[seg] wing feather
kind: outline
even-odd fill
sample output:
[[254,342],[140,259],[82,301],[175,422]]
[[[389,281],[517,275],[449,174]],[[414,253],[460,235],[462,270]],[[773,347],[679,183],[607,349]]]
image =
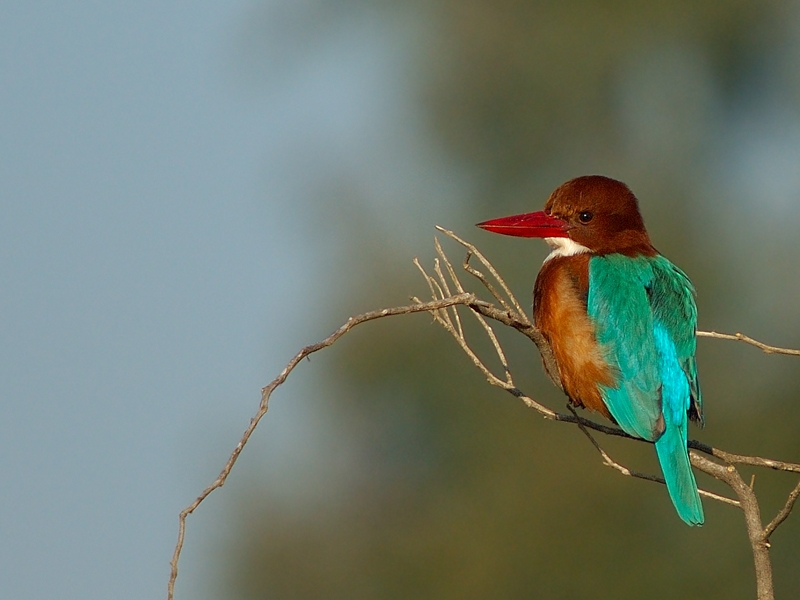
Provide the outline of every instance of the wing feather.
[[686,408],[689,412],[689,416],[703,424],[702,397],[699,384],[695,357],[696,343],[697,310],[694,298],[695,292],[693,285],[684,272],[660,255],[652,259],[652,267],[654,276],[650,296],[654,319],[664,327],[675,348],[675,354],[681,369],[684,373],[689,384],[690,402]]
[[589,292],[587,302],[588,313],[595,325],[597,340],[603,349],[607,361],[619,374],[616,387],[603,387],[602,393],[610,412],[623,430],[633,435],[653,441],[663,432],[664,426],[662,415],[659,363],[654,331],[653,313],[647,291],[652,285],[654,276],[649,257],[644,256],[633,258],[617,254],[593,256],[589,265]]

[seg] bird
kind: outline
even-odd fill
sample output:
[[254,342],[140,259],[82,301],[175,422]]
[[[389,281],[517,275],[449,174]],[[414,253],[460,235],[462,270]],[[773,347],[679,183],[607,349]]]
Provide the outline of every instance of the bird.
[[635,195],[625,183],[600,175],[587,175],[565,182],[550,195],[542,211],[489,220],[476,225],[484,230],[512,236],[542,238],[551,248],[536,278],[533,295],[533,322],[550,346],[557,371],[548,375],[565,393],[572,405],[594,410],[617,424],[626,434],[653,442],[669,495],[680,518],[690,526],[704,524],[703,508],[688,454],[688,420],[704,426],[703,407],[695,357],[697,316],[694,286],[685,273],[657,251],[652,244]]

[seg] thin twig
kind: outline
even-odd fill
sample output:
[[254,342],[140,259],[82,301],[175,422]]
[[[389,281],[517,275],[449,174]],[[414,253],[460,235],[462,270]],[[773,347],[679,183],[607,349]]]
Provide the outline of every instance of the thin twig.
[[[605,465],[613,468],[625,476],[629,476],[666,485],[665,478],[632,470],[612,459],[609,454],[605,451],[591,434],[572,406],[568,405],[568,409],[576,417],[576,424],[600,454]],[[701,489],[697,489],[700,495],[732,506],[741,507],[740,502],[724,496]]]
[[[442,271],[439,259],[434,259],[434,270],[438,277],[438,281],[431,279],[440,292],[440,297],[449,297],[451,294],[447,280]],[[447,316],[447,320],[452,324],[454,322],[458,330],[460,337],[464,338],[463,330],[460,317],[456,308],[452,306],[450,309],[446,309],[443,311]],[[450,316],[452,310],[452,321]]]
[[508,304],[503,296],[495,288],[482,272],[474,268],[470,263],[470,259],[473,253],[468,250],[462,265],[465,271],[480,281],[505,310],[518,316],[522,322],[527,322],[527,315],[519,309],[515,310]]
[[615,469],[624,475],[664,484],[665,480],[657,476],[652,475],[635,471],[628,468],[613,460],[608,453],[604,450],[579,419],[577,414],[573,407],[569,405],[567,407],[576,419],[576,423],[581,432],[585,435],[602,457],[604,464]]
[[800,350],[783,348],[769,345],[761,342],[741,333],[732,334],[720,333],[712,331],[696,331],[698,337],[708,337],[718,339],[741,341],[754,346],[769,354],[780,354],[796,356],[800,356]]
[[518,312],[525,317],[525,311],[523,310],[513,294],[493,266],[474,245],[462,239],[453,232],[437,225],[436,229],[440,231],[466,248],[481,261],[491,274],[498,282]]
[[787,500],[784,506],[768,525],[763,530],[763,536],[764,540],[768,541],[770,537],[777,527],[784,522],[791,512],[798,497],[800,497],[800,481],[789,495]]
[[691,439],[688,443],[689,447],[721,459],[730,464],[739,464],[769,468],[774,470],[781,471],[800,473],[800,464],[753,456],[748,456],[731,453],[713,447]]
[[[415,257],[412,262],[419,269],[423,276],[429,287],[432,298],[435,300],[441,299],[440,294],[441,290],[439,288],[438,292],[434,281],[429,277],[417,258]],[[447,323],[441,315],[442,310],[434,310],[429,312],[433,317],[435,321],[444,326]],[[411,297],[415,303],[422,304],[422,301],[415,297]]]
[[741,504],[739,501],[702,489],[698,489],[698,492],[700,495],[719,502],[740,508],[741,508]]
[[435,248],[439,256],[444,263],[451,280],[459,293],[464,293],[465,291],[449,259],[441,246],[437,237],[434,237]]
[[[464,293],[464,290],[454,271],[450,262],[440,245],[438,239],[434,237],[435,246],[437,252],[444,263],[450,277],[459,293]],[[435,270],[439,278],[446,293],[449,295],[451,294],[447,280],[441,269],[440,263],[437,259],[435,262]],[[460,335],[463,339],[464,333],[460,317],[456,305],[451,308],[453,315],[453,319],[457,326]]]

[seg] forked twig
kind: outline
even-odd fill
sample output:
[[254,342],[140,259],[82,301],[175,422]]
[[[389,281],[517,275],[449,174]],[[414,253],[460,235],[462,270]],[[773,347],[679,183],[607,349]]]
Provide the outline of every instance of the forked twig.
[[800,481],[790,493],[784,506],[766,527],[764,527],[763,534],[764,539],[768,540],[777,527],[784,522],[791,512],[798,497],[800,497]]

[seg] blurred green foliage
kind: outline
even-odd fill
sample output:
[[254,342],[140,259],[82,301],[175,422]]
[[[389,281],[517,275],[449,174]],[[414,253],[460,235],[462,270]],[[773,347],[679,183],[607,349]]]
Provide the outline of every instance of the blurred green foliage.
[[[229,544],[232,566],[224,584],[232,598],[288,600],[376,598],[649,598],[745,599],[754,597],[752,561],[740,512],[706,500],[707,526],[693,530],[681,524],[661,486],[627,479],[603,467],[594,450],[575,428],[544,421],[506,394],[489,387],[452,342],[422,314],[369,325],[330,350],[319,376],[344,446],[355,448],[357,473],[334,502],[322,486],[308,490],[312,509],[289,506],[265,493],[242,504],[240,536]],[[745,332],[774,343],[800,344],[800,334],[784,324],[797,314],[766,313],[740,279],[763,268],[767,260],[747,262],[745,245],[773,238],[769,230],[730,230],[729,222],[750,213],[725,201],[726,187],[708,173],[718,167],[715,153],[737,111],[766,84],[791,95],[797,82],[774,66],[786,64],[791,35],[786,3],[705,0],[650,3],[600,0],[561,2],[438,0],[429,3],[311,2],[298,33],[322,31],[333,15],[345,20],[368,8],[386,18],[418,22],[420,42],[414,56],[407,90],[423,112],[432,141],[453,163],[473,174],[474,184],[457,209],[472,222],[542,206],[550,190],[572,176],[597,172],[624,179],[638,195],[655,244],[689,273],[699,289],[700,327]],[[707,429],[690,435],[732,451],[799,460],[798,363],[731,343],[700,340],[699,362],[707,407]],[[409,294],[423,295],[425,286],[383,234],[387,225],[366,215],[356,222],[344,219],[335,225],[349,245],[346,286],[329,296],[329,308],[339,315],[406,302]],[[545,249],[475,232],[465,234],[485,249],[524,301]],[[800,516],[794,515],[773,538],[777,596],[792,597],[800,587]],[[545,380],[532,344],[503,333],[516,375],[528,393],[560,409],[565,399]],[[794,481],[785,475],[758,472],[756,486],[767,519],[778,509]],[[635,468],[657,471],[651,447],[643,444],[601,439],[613,456]],[[785,239],[779,251],[797,254],[797,242]],[[702,475],[700,486],[722,490]]]

